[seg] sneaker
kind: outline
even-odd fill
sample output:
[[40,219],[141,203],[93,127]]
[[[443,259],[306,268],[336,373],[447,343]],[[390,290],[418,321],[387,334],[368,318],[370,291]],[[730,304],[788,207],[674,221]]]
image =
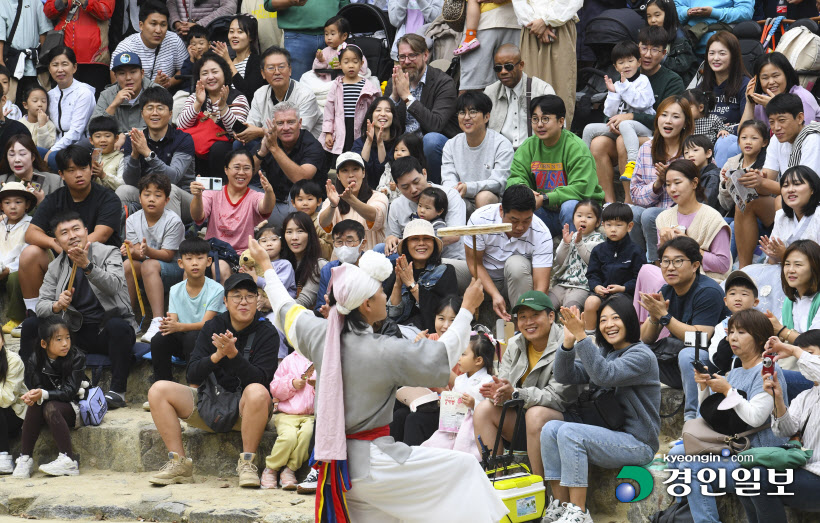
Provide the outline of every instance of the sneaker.
[[277,477],[280,471],[271,469],[267,467],[263,470],[261,481],[261,485],[260,485],[262,489],[276,489],[279,487]]
[[480,47],[480,44],[477,38],[466,43],[462,42],[459,47],[453,51],[454,56],[459,56],[466,53],[470,52]]
[[557,523],[594,523],[588,509],[583,513],[580,508],[571,503],[564,503],[565,510],[563,516],[554,522]]
[[50,463],[44,464],[39,467],[39,471],[50,476],[75,476],[79,475],[79,469],[77,461],[72,459],[63,453],[60,453],[56,459]]
[[160,327],[163,317],[156,317],[151,320],[150,326],[147,331],[141,336],[141,341],[145,343],[150,343],[154,335],[160,332]]
[[17,322],[13,320],[10,319],[6,324],[2,326],[2,332],[5,334],[11,334],[12,332],[21,322]]
[[282,489],[288,491],[297,490],[297,486],[298,482],[295,475],[295,472],[290,469],[285,467],[281,473],[280,480]]
[[318,486],[318,470],[314,469],[311,469],[308,475],[303,482],[297,485],[297,493],[302,494],[315,494]]
[[554,499],[551,495],[550,501],[545,510],[541,523],[551,523],[557,521],[562,517],[565,512],[565,508],[558,499]]
[[150,483],[158,485],[166,485],[184,483],[193,483],[193,477],[192,472],[193,466],[191,458],[182,457],[173,451],[168,453],[169,460],[156,474],[149,479]]
[[20,455],[16,461],[16,465],[12,474],[12,478],[27,479],[31,477],[31,471],[33,467],[33,460],[30,456],[24,455]]
[[113,410],[119,408],[126,407],[126,402],[124,397],[124,393],[120,393],[110,390],[105,394],[107,405],[109,410]]
[[635,167],[636,163],[637,162],[631,161],[626,164],[623,174],[619,177],[621,181],[631,181]]
[[23,323],[19,324],[11,330],[11,336],[14,338],[20,338],[22,333],[22,324]]
[[240,454],[236,469],[239,479],[239,487],[249,487],[251,488],[260,487],[260,480],[257,467],[253,462],[255,457],[255,453],[244,452]]
[[0,474],[11,474],[14,469],[14,464],[12,456],[6,452],[0,452]]
[[142,406],[142,409],[145,411],[150,412],[151,409],[148,401],[145,401]]

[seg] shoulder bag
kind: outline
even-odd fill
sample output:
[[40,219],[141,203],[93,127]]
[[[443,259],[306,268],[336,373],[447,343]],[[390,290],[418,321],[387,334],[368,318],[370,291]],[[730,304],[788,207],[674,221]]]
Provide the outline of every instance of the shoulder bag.
[[683,444],[687,455],[712,454],[720,455],[724,449],[728,449],[731,454],[736,454],[752,447],[748,437],[769,428],[770,423],[738,434],[728,435],[717,432],[710,427],[702,417],[685,422],[683,429]]
[[454,31],[463,32],[466,16],[467,3],[466,0],[444,0],[442,7],[441,15],[444,22],[448,24]]
[[[211,373],[205,381],[197,390],[197,412],[206,425],[217,433],[226,433],[231,431],[239,416],[239,405],[242,394],[241,382],[234,390],[225,389],[217,382],[215,373]],[[247,339],[243,352],[243,357],[247,359],[256,333],[254,332]]]
[[17,60],[22,52],[13,48],[12,45],[22,12],[24,0],[18,0],[17,7],[14,20],[5,40],[5,44],[3,47],[3,60],[6,65],[12,74],[15,72]]
[[80,6],[80,3],[75,3],[68,12],[62,29],[52,29],[46,33],[44,42],[40,46],[38,53],[38,68],[47,68],[48,64],[45,60],[48,60],[52,50],[61,45],[64,45],[65,34],[65,26],[72,21]]

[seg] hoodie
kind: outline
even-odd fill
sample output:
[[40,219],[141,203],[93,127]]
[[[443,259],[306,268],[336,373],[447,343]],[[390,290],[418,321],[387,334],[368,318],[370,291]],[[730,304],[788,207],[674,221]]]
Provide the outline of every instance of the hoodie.
[[[278,411],[286,414],[297,415],[309,415],[314,413],[315,387],[306,383],[302,389],[296,390],[293,386],[293,380],[302,378],[306,371],[314,365],[300,353],[294,351],[282,360],[270,384],[270,392],[273,397],[279,399]],[[316,378],[315,371],[311,377]]]
[[608,238],[603,242],[594,247],[590,256],[587,271],[587,278],[590,290],[594,292],[595,286],[621,285],[625,286],[625,293],[631,296],[634,295],[636,281],[639,271],[646,260],[645,255],[631,239],[628,233],[623,239],[614,242]]

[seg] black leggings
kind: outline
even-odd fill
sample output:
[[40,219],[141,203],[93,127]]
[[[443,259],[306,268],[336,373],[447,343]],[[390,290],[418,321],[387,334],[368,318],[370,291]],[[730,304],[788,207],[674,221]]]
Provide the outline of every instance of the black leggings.
[[10,452],[9,438],[15,436],[20,430],[23,424],[23,420],[19,418],[11,407],[0,408],[0,452]]
[[33,450],[44,423],[48,425],[60,453],[66,454],[69,458],[74,459],[70,436],[70,427],[74,426],[76,419],[75,411],[70,403],[51,400],[46,400],[40,405],[35,404],[28,407],[25,420],[22,427],[21,455],[32,456]]
[[171,358],[173,355],[181,358],[188,362],[200,331],[175,332],[166,336],[161,333],[157,333],[151,340],[151,359],[153,368],[154,378],[156,381],[163,380],[173,381]]

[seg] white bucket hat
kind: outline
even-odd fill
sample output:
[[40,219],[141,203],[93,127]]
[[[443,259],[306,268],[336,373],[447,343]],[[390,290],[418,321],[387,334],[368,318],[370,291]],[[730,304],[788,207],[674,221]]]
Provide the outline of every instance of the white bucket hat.
[[405,227],[403,237],[398,247],[398,251],[401,253],[407,239],[414,236],[428,236],[433,238],[438,246],[440,256],[444,245],[443,244],[440,238],[437,237],[432,223],[422,219],[414,219],[407,223]]

